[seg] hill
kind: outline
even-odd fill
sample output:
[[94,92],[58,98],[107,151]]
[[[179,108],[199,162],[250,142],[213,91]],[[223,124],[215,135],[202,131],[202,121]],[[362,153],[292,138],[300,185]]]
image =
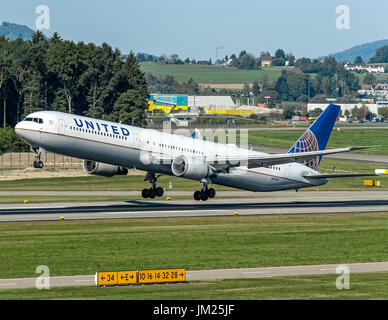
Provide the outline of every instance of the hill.
[[4,21],[0,27],[0,35],[3,35],[11,40],[15,40],[18,38],[20,38],[24,40],[32,40],[32,35],[36,32],[26,26],[13,23],[5,22]]
[[350,62],[354,62],[354,60],[357,56],[361,56],[364,62],[367,63],[371,57],[375,55],[377,49],[381,48],[383,46],[388,45],[388,39],[384,39],[386,40],[381,40],[373,42],[361,44],[340,52],[327,55],[327,56],[319,57],[319,59],[323,59],[328,56],[333,56],[338,62],[346,60]]
[[259,79],[263,74],[267,75],[270,80],[275,80],[280,76],[281,72],[286,67],[271,67],[258,70],[241,70],[234,68],[211,65],[171,64],[163,64],[152,62],[142,62],[140,65],[143,72],[148,72],[160,76],[171,75],[178,81],[185,82],[192,78],[198,83],[209,84],[231,84],[252,83],[255,79]]

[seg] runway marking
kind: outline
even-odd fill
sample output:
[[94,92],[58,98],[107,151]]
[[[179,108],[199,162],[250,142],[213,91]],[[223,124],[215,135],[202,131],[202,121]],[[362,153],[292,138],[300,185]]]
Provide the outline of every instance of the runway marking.
[[[118,212],[104,212],[104,214],[114,215],[117,214],[150,214],[157,213],[161,214],[168,213],[180,213],[187,212],[187,210],[163,210],[159,210],[157,211],[136,211]],[[203,209],[201,210],[193,210],[193,212],[199,212],[203,211],[210,212],[219,212],[226,211],[226,209],[213,209],[211,210]]]

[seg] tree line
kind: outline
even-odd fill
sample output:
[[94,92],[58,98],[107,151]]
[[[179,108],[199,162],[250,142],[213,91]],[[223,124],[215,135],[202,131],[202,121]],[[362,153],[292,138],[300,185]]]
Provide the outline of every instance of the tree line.
[[147,100],[149,95],[146,81],[134,54],[122,55],[118,49],[114,49],[105,42],[100,47],[92,43],[76,42],[62,39],[56,31],[50,38],[46,38],[43,33],[37,31],[30,41],[24,41],[20,38],[12,41],[0,35],[0,101],[2,111],[0,115],[2,127],[12,127],[25,116],[35,111],[44,110],[52,110],[72,113],[141,126],[145,126],[145,112],[148,107]]

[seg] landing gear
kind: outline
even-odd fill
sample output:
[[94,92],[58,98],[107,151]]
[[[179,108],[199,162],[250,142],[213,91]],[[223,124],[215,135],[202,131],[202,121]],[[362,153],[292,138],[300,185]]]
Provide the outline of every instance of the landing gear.
[[164,193],[164,192],[163,188],[159,187],[156,187],[157,178],[153,172],[147,172],[146,176],[144,179],[144,181],[149,181],[151,184],[151,188],[142,190],[142,197],[145,198],[149,198],[153,199],[157,196],[158,197],[162,197]]
[[210,198],[214,198],[216,194],[216,192],[214,188],[208,188],[208,185],[209,181],[204,181],[203,184],[203,189],[200,191],[195,191],[194,194],[194,200],[201,201],[199,200],[206,201]]
[[43,168],[44,164],[43,163],[40,159],[41,152],[40,148],[32,148],[32,152],[33,151],[35,155],[35,159],[33,163],[33,167],[35,168],[39,168],[39,169]]
[[163,196],[164,192],[163,188],[159,187],[154,188],[144,189],[142,191],[142,197],[145,198],[152,198],[152,199],[156,197],[156,196],[159,197]]

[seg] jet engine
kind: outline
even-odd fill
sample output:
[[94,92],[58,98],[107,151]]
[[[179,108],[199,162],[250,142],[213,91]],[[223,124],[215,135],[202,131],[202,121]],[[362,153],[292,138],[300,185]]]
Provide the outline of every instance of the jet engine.
[[89,174],[107,177],[111,177],[115,175],[125,175],[129,172],[128,171],[125,167],[98,162],[91,160],[84,160],[83,167],[85,172]]
[[211,172],[205,160],[201,158],[186,157],[181,155],[174,159],[171,165],[171,168],[174,175],[180,177],[184,177],[190,179],[196,180],[200,180],[211,175]]

